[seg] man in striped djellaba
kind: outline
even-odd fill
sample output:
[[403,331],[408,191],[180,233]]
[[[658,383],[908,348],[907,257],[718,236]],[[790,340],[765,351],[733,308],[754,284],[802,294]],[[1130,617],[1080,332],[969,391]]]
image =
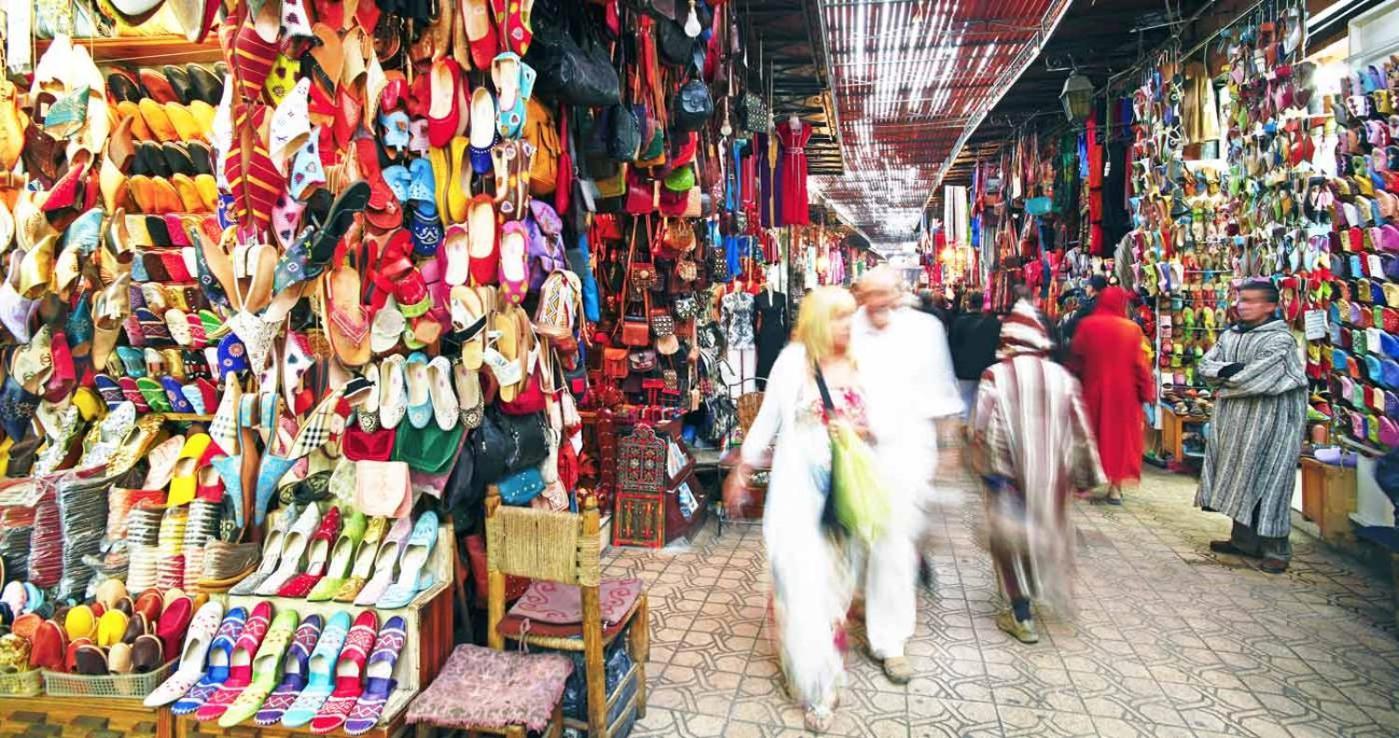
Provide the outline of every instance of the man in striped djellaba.
[[1237,303],[1238,321],[1221,333],[1215,346],[1206,353],[1199,366],[1203,376],[1215,387],[1215,409],[1206,440],[1206,452],[1196,504],[1204,510],[1223,513],[1234,519],[1230,539],[1210,542],[1212,552],[1261,559],[1260,569],[1278,575],[1286,570],[1291,554],[1289,538],[1291,519],[1290,506],[1306,418],[1307,382],[1297,343],[1285,321],[1278,316],[1279,292],[1270,281],[1251,281],[1241,286]]

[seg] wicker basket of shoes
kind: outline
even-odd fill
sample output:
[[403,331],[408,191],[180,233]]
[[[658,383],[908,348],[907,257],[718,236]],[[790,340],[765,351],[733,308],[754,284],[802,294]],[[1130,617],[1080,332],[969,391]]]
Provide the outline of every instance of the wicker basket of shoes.
[[38,668],[24,671],[11,673],[0,673],[0,698],[13,697],[32,697],[43,693],[43,681],[41,672]]
[[128,674],[95,676],[74,674],[44,670],[43,676],[47,693],[51,696],[70,697],[103,697],[125,699],[143,699],[168,677],[173,671],[176,661],[170,660],[156,670],[142,674]]

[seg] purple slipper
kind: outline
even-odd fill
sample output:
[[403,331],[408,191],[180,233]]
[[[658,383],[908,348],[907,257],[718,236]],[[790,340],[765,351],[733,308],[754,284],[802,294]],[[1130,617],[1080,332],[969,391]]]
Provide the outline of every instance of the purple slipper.
[[389,697],[397,686],[397,681],[393,675],[398,658],[406,640],[404,619],[400,616],[395,616],[388,621],[378,634],[375,646],[367,662],[365,687],[344,724],[344,732],[349,735],[360,735],[368,732],[376,726]]
[[324,626],[324,619],[319,615],[312,615],[302,622],[286,655],[284,666],[284,675],[281,682],[267,698],[254,718],[256,724],[262,726],[270,726],[280,722],[284,713],[292,705],[307,682],[309,659]]
[[208,655],[208,668],[204,675],[188,693],[173,704],[170,711],[175,715],[185,715],[195,712],[214,694],[228,677],[230,658],[236,642],[240,637],[247,618],[247,609],[239,607],[228,612],[220,626],[210,647]]

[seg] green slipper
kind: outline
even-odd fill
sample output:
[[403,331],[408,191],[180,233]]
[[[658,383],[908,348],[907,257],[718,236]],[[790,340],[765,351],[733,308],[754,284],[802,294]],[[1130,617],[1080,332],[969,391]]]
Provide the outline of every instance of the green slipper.
[[253,661],[253,673],[251,682],[238,696],[219,719],[219,727],[230,728],[252,718],[261,708],[264,702],[281,680],[285,653],[299,624],[299,614],[294,610],[286,609],[278,612]]
[[332,550],[326,576],[318,582],[307,597],[308,602],[329,601],[342,587],[356,558],[356,552],[365,536],[368,525],[366,518],[361,512],[355,511],[345,522]]

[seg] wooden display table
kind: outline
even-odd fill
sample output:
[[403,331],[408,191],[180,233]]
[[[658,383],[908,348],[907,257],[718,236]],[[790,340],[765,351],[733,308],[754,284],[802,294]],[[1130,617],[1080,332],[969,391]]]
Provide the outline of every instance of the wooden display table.
[[[312,735],[308,726],[296,729],[285,728],[280,726],[262,727],[251,724],[245,724],[226,729],[220,727],[216,721],[200,722],[190,716],[173,717],[173,738],[219,738],[223,737],[236,738],[306,738]],[[362,735],[366,738],[402,738],[413,733],[413,728],[405,724],[406,710],[400,710],[398,714],[391,720]],[[342,729],[326,735],[335,736],[346,736]]]
[[173,738],[172,717],[167,709],[153,709],[144,706],[141,700],[59,697],[39,696],[25,698],[0,698],[0,738],[26,738],[44,736],[55,736],[63,738],[107,738],[111,736],[126,738]]
[[1161,432],[1163,449],[1171,455],[1171,460],[1178,464],[1184,464],[1188,458],[1194,459],[1199,457],[1188,457],[1184,451],[1184,436],[1186,432],[1184,426],[1188,424],[1202,424],[1210,421],[1208,416],[1184,416],[1178,415],[1171,409],[1162,405],[1161,409],[1162,413],[1162,428]]
[[1313,458],[1303,457],[1301,461],[1302,479],[1302,513],[1305,518],[1317,524],[1323,539],[1334,542],[1339,540],[1348,541],[1355,540],[1349,515],[1356,510],[1356,470],[1352,468],[1324,464]]

